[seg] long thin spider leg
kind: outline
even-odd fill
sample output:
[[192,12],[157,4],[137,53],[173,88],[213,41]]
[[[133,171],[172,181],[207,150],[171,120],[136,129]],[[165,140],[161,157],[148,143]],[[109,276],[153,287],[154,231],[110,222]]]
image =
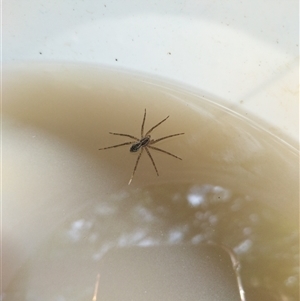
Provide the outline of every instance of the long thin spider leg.
[[120,144],[115,145],[107,147],[101,148],[98,150],[102,150],[109,149],[117,147],[131,144],[136,143],[134,141],[132,142],[127,142]]
[[149,134],[157,127],[169,118],[169,116],[167,116],[167,117],[151,128],[145,135],[146,136]]
[[120,133],[109,132],[109,134],[115,135],[128,137],[136,140],[138,141],[141,139],[139,139],[134,136],[128,134],[124,134]]
[[146,108],[145,110],[143,120],[141,128],[141,138],[145,137],[143,135],[144,131],[144,127],[146,116]]
[[100,278],[100,273],[98,273],[97,278],[95,285],[94,293],[92,301],[97,301],[97,297],[99,284]]
[[164,150],[160,149],[159,148],[148,145],[147,147],[148,147],[155,150],[159,151],[174,157],[181,160],[183,159],[171,153]]
[[185,133],[176,133],[178,134],[174,134],[163,137],[156,140],[152,140],[150,143],[151,145],[156,143],[162,140],[176,136],[182,135]]
[[159,175],[159,174],[154,161],[147,147],[145,147],[146,151],[149,156],[156,171],[157,175],[158,177]]
[[143,152],[143,148],[142,148],[140,153],[137,159],[133,172],[131,177],[128,183],[129,186],[133,178],[139,162],[141,156]]

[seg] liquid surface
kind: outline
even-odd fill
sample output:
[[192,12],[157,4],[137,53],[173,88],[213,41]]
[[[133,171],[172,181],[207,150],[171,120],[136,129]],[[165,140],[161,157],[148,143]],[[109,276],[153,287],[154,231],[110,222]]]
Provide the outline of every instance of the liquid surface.
[[[6,70],[4,86],[4,143],[4,200],[3,213],[12,217],[4,223],[4,236],[10,236],[6,254],[7,262],[14,262],[10,255],[18,252],[19,266],[8,271],[11,275],[3,300],[92,300],[97,272],[97,265],[110,249],[135,245],[146,246],[165,244],[198,244],[208,242],[226,245],[236,253],[240,261],[242,280],[250,301],[267,296],[276,300],[298,300],[299,251],[298,214],[298,158],[295,150],[264,131],[256,125],[184,88],[143,76],[84,66],[54,65],[26,66]],[[146,131],[170,114],[169,119],[151,134],[153,139],[184,131],[185,135],[162,141],[156,146],[182,157],[182,161],[150,150],[160,174],[158,178],[147,154],[143,154],[131,186],[127,185],[138,155],[130,152],[127,146],[99,152],[99,148],[126,142],[128,138],[113,136],[107,132],[124,133],[139,137],[143,114],[147,108]],[[19,247],[11,237],[18,241]]]

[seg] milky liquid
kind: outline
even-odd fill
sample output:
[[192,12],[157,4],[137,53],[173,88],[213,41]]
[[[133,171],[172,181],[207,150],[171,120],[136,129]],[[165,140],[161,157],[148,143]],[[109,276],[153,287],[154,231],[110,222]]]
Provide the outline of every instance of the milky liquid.
[[[142,75],[88,66],[49,64],[34,66],[28,64],[5,69],[3,88],[3,187],[4,240],[5,300],[91,300],[98,271],[97,266],[106,252],[112,248],[136,245],[148,246],[152,245],[213,242],[225,245],[234,250],[240,260],[243,283],[249,296],[261,299],[263,294],[279,296],[288,300],[298,300],[298,159],[296,150],[271,135],[252,122],[186,88]],[[155,146],[181,157],[182,161],[162,153],[150,150],[159,172],[158,177],[151,161],[144,151],[131,185],[127,185],[132,173],[138,154],[129,152],[130,145],[101,151],[99,148],[131,141],[129,137],[111,136],[109,132],[126,133],[140,138],[142,118],[147,108],[145,132],[166,117],[171,116],[151,133],[153,139],[180,132],[186,134],[158,142]]]

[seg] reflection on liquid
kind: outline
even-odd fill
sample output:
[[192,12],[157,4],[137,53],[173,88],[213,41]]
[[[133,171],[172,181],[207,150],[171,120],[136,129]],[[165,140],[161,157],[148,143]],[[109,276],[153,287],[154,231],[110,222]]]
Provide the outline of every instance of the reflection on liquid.
[[245,288],[247,300],[283,300],[294,301],[298,300],[298,275],[299,237],[297,221],[288,219],[272,208],[250,197],[236,194],[223,187],[208,185],[177,184],[168,184],[133,190],[129,188],[105,199],[98,200],[87,206],[58,227],[51,237],[20,272],[11,285],[4,300],[58,300],[91,300],[95,289],[95,276],[98,272],[98,264],[101,259],[110,249],[132,246],[148,246],[166,244],[198,244],[208,242],[225,245],[234,251],[241,264],[241,276]]

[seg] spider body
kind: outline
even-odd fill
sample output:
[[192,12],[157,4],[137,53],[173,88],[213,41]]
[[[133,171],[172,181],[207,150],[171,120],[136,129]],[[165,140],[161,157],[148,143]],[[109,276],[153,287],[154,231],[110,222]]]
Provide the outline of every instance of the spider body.
[[143,138],[138,142],[133,144],[130,149],[130,152],[136,152],[142,148],[143,147],[147,146],[151,141],[151,136],[147,135],[149,136],[147,136]]
[[149,149],[153,149],[164,153],[180,160],[182,160],[181,158],[171,153],[156,147],[152,146],[154,144],[162,140],[176,136],[185,134],[183,133],[179,133],[165,136],[156,140],[151,139],[150,133],[157,127],[169,118],[169,115],[164,119],[154,126],[144,135],[144,128],[146,117],[146,108],[145,110],[143,120],[141,128],[141,139],[134,136],[127,134],[109,132],[110,134],[115,135],[128,137],[135,140],[128,142],[98,149],[101,150],[109,149],[132,144],[130,148],[130,152],[138,152],[140,149],[140,153],[138,156],[133,172],[129,181],[128,185],[130,185],[138,165],[139,161],[144,149],[145,149],[147,153],[158,176],[159,174],[154,161],[150,153]]

